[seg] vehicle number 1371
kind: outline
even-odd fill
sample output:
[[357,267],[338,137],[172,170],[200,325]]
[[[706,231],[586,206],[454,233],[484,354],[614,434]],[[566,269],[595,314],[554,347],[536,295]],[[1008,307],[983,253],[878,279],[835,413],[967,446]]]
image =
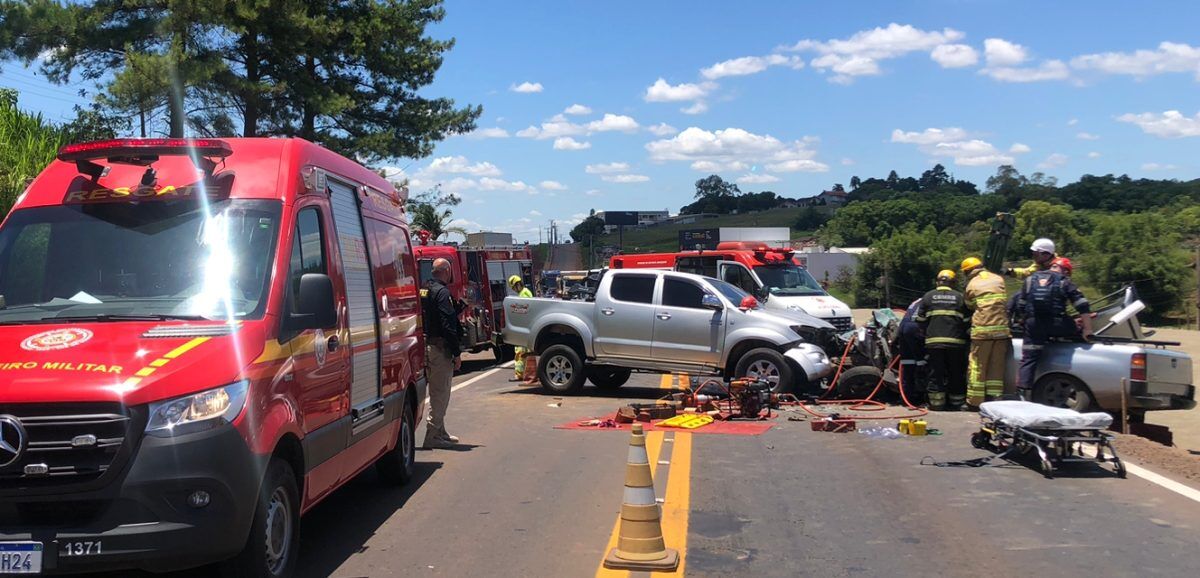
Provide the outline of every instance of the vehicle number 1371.
[[102,541],[76,541],[74,542],[68,542],[60,543],[59,552],[61,556],[71,557],[91,555],[97,555],[102,553]]

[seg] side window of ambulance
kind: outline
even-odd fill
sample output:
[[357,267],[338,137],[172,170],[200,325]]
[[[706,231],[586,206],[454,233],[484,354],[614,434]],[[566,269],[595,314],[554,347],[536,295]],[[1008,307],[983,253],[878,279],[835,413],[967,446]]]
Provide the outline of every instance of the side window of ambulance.
[[307,273],[327,274],[324,238],[321,223],[320,214],[316,208],[307,208],[300,211],[297,216],[296,229],[293,241],[290,268],[290,278],[293,298],[291,302],[293,313],[297,305],[294,296],[298,295],[301,277]]
[[750,294],[753,295],[758,293],[758,288],[756,283],[747,270],[739,266],[730,265],[725,267],[722,280],[736,286]]

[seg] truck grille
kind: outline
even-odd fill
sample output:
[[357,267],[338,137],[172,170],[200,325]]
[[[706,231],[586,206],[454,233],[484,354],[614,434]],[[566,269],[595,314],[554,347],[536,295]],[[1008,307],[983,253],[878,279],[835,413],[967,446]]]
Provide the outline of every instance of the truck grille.
[[[117,403],[64,403],[60,404],[0,404],[0,415],[15,417],[25,432],[26,446],[14,462],[0,468],[0,493],[87,484],[98,481],[109,471],[119,469],[130,454],[133,440],[130,434],[139,431],[134,422],[141,422],[131,410]],[[0,461],[6,461],[12,454],[0,455]]]
[[854,329],[854,323],[852,317],[836,317],[824,319],[831,324],[840,332],[848,331]]

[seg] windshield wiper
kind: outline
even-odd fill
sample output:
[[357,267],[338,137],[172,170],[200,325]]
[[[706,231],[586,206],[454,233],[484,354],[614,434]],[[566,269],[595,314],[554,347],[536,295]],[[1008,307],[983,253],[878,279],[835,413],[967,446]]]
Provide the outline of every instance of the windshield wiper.
[[40,318],[36,321],[49,323],[56,322],[66,322],[70,323],[81,322],[109,322],[132,321],[159,321],[182,320],[198,321],[210,319],[197,315],[167,314],[96,314],[90,315],[47,317]]

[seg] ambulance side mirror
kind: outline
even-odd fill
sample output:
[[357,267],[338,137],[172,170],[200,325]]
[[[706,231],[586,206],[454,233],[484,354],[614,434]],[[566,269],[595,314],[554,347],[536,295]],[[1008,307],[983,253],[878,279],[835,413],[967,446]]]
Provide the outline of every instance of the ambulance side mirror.
[[335,326],[337,322],[336,307],[332,279],[326,274],[308,273],[301,276],[299,291],[295,297],[297,301],[297,313],[290,314],[289,321],[290,328],[297,330],[329,328]]

